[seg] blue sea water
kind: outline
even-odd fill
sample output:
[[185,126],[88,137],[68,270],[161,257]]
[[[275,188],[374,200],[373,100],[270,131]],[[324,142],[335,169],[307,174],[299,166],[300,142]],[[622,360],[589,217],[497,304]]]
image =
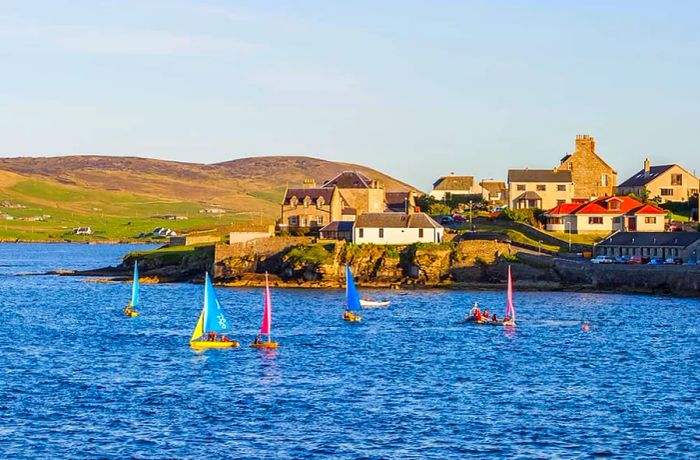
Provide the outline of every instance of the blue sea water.
[[[458,323],[474,300],[502,314],[505,307],[505,293],[435,290],[413,291],[362,291],[364,295],[393,301],[390,308],[364,311],[362,325],[342,322],[343,290],[273,290],[273,335],[282,347],[273,353],[247,348],[194,352],[187,343],[202,304],[203,286],[191,284],[142,285],[140,317],[131,320],[120,313],[130,294],[130,283],[97,284],[74,277],[16,275],[60,268],[90,268],[117,263],[130,246],[0,244],[0,293],[3,309],[0,324],[0,456],[4,458],[491,458],[690,458],[700,451],[700,348],[697,299],[586,293],[519,292],[515,281],[515,300],[519,323],[515,331]],[[217,288],[218,296],[235,330],[232,335],[246,346],[256,335],[262,313],[262,289]],[[584,319],[591,324],[589,333],[580,329]]]

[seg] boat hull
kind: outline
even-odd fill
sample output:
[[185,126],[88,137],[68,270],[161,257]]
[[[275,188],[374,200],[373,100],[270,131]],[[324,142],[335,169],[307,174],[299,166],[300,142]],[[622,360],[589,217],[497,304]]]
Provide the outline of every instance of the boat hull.
[[200,341],[194,340],[196,341],[190,341],[190,347],[197,349],[204,349],[227,348],[234,348],[240,346],[239,342],[235,341],[226,342],[220,341]]
[[378,301],[364,300],[360,299],[360,305],[363,307],[367,308],[376,307],[385,307],[389,306],[391,302],[389,301]]
[[136,317],[140,314],[136,311],[132,311],[134,310],[130,311],[124,311],[124,314],[129,317]]
[[250,345],[251,348],[266,349],[274,349],[278,348],[278,343],[276,342],[264,342],[262,343],[254,343]]
[[361,322],[362,320],[361,316],[351,313],[348,313],[344,314],[343,319],[347,322]]
[[482,318],[483,319],[478,320],[474,317],[470,316],[465,318],[465,322],[480,325],[503,326],[515,326],[515,321],[494,321]]

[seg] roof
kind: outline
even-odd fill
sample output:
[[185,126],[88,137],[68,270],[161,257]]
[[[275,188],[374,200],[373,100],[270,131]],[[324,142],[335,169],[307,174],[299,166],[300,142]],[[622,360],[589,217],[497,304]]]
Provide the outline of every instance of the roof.
[[338,232],[351,232],[354,224],[354,222],[350,221],[333,221],[319,230],[321,232],[333,231]]
[[557,171],[550,169],[512,169],[508,171],[508,182],[546,182],[571,183],[572,181],[571,171],[567,170],[561,171]]
[[433,190],[444,190],[449,191],[453,190],[466,191],[470,191],[473,185],[474,181],[474,176],[457,176],[451,175],[441,177],[433,183]]
[[482,181],[480,184],[481,187],[490,193],[493,194],[506,190],[506,185],[505,181]]
[[[572,214],[581,215],[586,215],[590,214],[597,215],[602,214],[619,215],[624,214],[628,215],[647,214],[654,214],[665,215],[666,211],[651,205],[643,203],[629,196],[614,196],[612,197],[602,197],[595,200],[584,203],[568,203],[558,205],[545,213],[548,215],[568,215]],[[617,208],[611,208],[608,203],[617,201],[621,205]]]
[[630,187],[643,186],[647,184],[651,181],[671,168],[676,165],[670,164],[672,165],[667,165],[651,166],[650,170],[647,174],[644,169],[642,169],[622,183],[617,186],[620,187]]
[[533,191],[527,191],[516,197],[514,201],[523,200],[540,200],[542,199],[540,195]]
[[323,197],[326,204],[330,203],[333,191],[333,188],[288,188],[284,198],[283,204],[288,205],[292,197],[296,196],[300,203],[308,196],[312,202],[316,203],[319,197]]
[[344,215],[355,215],[357,214],[357,210],[356,208],[348,207],[344,207],[343,209],[342,207],[341,214]]
[[405,212],[408,206],[412,206],[411,199],[411,192],[405,191],[401,191],[397,192],[385,192],[385,201],[386,207],[389,212]]
[[355,223],[355,227],[372,228],[441,228],[443,227],[425,213],[418,213],[410,214],[394,212],[389,212],[385,213],[364,213],[360,215]]
[[598,246],[667,246],[683,248],[700,241],[700,232],[617,232],[598,243]]
[[343,171],[328,181],[324,182],[323,187],[331,187],[336,186],[339,188],[370,188],[371,181],[369,177],[357,171]]

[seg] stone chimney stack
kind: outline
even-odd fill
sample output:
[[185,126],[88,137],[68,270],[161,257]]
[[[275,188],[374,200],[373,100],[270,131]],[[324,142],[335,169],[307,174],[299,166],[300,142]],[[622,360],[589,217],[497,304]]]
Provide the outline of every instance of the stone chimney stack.
[[315,179],[311,178],[308,178],[303,180],[303,188],[315,188],[316,186],[316,184]]
[[647,157],[644,161],[644,172],[645,174],[649,174],[650,172],[650,162],[648,158]]
[[595,144],[595,139],[591,136],[587,134],[580,134],[576,136],[576,140],[575,144],[576,150],[583,149],[589,149],[592,153],[596,153]]

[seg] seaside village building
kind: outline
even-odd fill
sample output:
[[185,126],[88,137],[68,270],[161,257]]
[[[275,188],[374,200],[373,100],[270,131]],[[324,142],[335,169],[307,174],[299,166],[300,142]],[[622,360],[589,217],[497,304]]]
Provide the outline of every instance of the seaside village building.
[[669,257],[680,258],[684,261],[697,261],[700,256],[700,232],[621,232],[611,235],[595,245],[595,255],[624,256],[640,256],[645,258],[660,257],[665,259]]
[[[281,205],[280,230],[306,229],[319,232],[320,238],[353,240],[355,235],[353,223],[366,214],[386,216],[387,222],[401,221],[401,217],[409,223],[402,235],[396,234],[387,227],[386,236],[376,242],[386,244],[405,244],[403,236],[415,233],[415,238],[410,242],[434,241],[436,237],[433,232],[435,224],[441,229],[443,228],[424,213],[414,213],[415,207],[414,193],[410,191],[385,191],[383,185],[361,173],[356,171],[344,171],[317,188],[314,180],[305,180],[302,188],[288,188]],[[362,236],[362,242],[369,242]]]
[[463,196],[473,194],[474,176],[458,176],[451,173],[450,175],[441,177],[433,183],[433,189],[429,195],[437,200],[443,201],[458,196]]
[[359,216],[353,227],[353,242],[358,243],[387,244],[410,244],[418,242],[424,242],[439,243],[443,241],[444,235],[444,228],[425,213],[365,213]]
[[611,197],[603,197],[586,203],[562,203],[543,214],[547,218],[545,227],[547,231],[589,234],[608,234],[614,231],[645,232],[660,232],[664,231],[666,211],[651,205],[643,203],[629,196],[615,196]]
[[700,179],[677,164],[651,166],[649,159],[645,159],[643,169],[619,185],[618,190],[619,194],[626,194],[633,193],[640,197],[643,193],[642,189],[646,188],[649,198],[660,198],[660,202],[668,202],[672,201],[677,202],[687,201],[692,196],[697,194],[700,187]]
[[487,180],[482,180],[479,184],[481,188],[481,193],[483,200],[489,204],[497,206],[506,204],[508,199],[507,187],[505,181]]
[[576,135],[574,152],[565,156],[560,160],[560,164],[551,170],[543,169],[511,169],[508,173],[509,206],[514,209],[531,208],[550,209],[563,203],[584,203],[600,197],[611,196],[615,194],[617,178],[617,172],[604,161],[596,152],[595,139],[589,135]]

